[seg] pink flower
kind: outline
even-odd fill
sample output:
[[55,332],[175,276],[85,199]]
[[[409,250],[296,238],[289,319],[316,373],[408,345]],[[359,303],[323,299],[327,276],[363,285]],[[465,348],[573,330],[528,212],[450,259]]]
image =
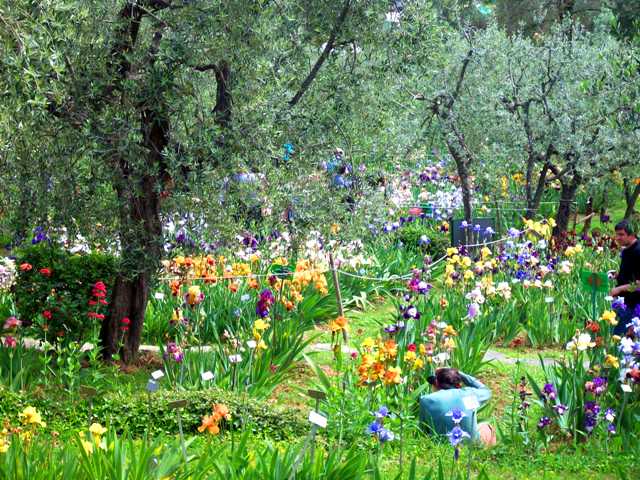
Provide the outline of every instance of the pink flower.
[[22,324],[23,323],[14,316],[10,316],[12,317],[8,317],[4,324],[3,328],[6,330],[11,330],[21,326]]
[[17,342],[15,338],[14,337],[9,335],[10,336],[5,337],[4,342],[5,347],[10,348],[14,348],[17,346]]

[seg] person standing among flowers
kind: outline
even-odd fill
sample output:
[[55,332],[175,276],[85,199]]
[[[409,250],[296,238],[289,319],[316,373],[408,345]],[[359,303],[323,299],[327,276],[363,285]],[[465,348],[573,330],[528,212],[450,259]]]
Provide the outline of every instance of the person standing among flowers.
[[622,248],[620,256],[621,258],[620,269],[616,276],[616,286],[610,291],[610,295],[614,297],[622,297],[625,303],[618,302],[614,307],[618,318],[618,322],[613,331],[613,334],[623,336],[627,330],[627,325],[633,317],[640,316],[640,245],[636,233],[631,224],[628,220],[624,220],[615,225],[615,241]]
[[[496,431],[489,423],[477,423],[476,411],[491,398],[491,391],[483,384],[473,377],[452,368],[440,368],[428,380],[432,386],[433,393],[421,396],[419,401],[420,411],[420,421],[428,426],[431,431],[439,435],[447,435],[457,424],[475,441],[479,441],[488,446],[496,445]],[[462,418],[455,419],[454,415]]]

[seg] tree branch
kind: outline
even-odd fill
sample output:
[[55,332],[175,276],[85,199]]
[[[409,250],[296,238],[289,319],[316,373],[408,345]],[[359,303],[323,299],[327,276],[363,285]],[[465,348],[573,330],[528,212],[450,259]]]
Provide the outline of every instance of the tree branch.
[[336,39],[346,18],[351,5],[351,0],[346,0],[330,34],[330,36],[320,56],[294,96],[289,102],[289,106],[293,107],[298,103],[309,87],[317,75],[324,62],[325,62],[334,47]]

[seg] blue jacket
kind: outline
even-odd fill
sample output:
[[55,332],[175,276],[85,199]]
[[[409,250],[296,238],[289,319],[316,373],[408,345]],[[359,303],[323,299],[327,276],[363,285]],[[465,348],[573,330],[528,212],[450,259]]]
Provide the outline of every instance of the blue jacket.
[[459,425],[465,432],[469,433],[474,440],[478,439],[476,411],[490,399],[491,393],[489,389],[475,378],[460,372],[465,386],[457,389],[440,390],[434,393],[421,396],[419,401],[420,407],[420,421],[429,426],[432,431],[440,435],[446,435],[454,426],[452,419],[447,413],[457,408],[466,414]]

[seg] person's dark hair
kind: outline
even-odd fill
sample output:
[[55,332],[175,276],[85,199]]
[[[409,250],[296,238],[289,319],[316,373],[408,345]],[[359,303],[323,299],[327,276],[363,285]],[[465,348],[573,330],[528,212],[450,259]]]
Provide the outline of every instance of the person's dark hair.
[[462,382],[462,379],[457,369],[451,368],[441,368],[436,371],[436,379],[438,388],[446,390],[446,389],[459,388]]
[[616,224],[614,228],[615,231],[620,231],[620,230],[624,231],[627,235],[635,235],[635,230],[629,220],[624,219]]

